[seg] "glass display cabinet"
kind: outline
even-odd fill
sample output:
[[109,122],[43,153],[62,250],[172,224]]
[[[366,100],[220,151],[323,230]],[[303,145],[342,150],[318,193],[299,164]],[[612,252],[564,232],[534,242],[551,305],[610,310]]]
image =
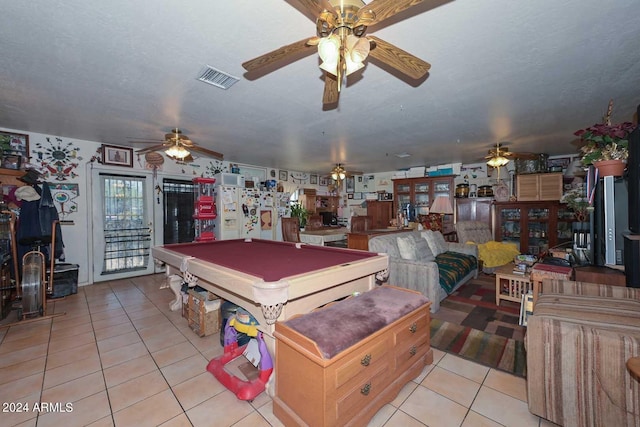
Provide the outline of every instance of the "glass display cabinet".
[[574,221],[574,215],[565,205],[555,201],[547,202],[495,202],[495,218],[496,222],[495,237],[497,241],[511,242],[517,245],[521,253],[526,253],[538,256],[552,248],[569,244],[572,240],[572,225]]

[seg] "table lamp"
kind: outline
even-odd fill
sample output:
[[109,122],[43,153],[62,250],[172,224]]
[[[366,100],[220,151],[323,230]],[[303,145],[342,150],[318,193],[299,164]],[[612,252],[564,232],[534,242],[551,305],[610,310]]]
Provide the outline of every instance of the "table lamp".
[[430,209],[430,213],[440,214],[440,225],[442,228],[444,216],[446,214],[453,214],[453,210],[451,202],[449,197],[445,196],[437,196],[434,201]]

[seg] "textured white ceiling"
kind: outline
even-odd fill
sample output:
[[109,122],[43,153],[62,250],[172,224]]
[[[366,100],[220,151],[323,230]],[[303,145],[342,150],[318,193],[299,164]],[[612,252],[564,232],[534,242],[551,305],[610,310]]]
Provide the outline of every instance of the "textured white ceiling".
[[[316,55],[305,57],[255,80],[246,80],[241,63],[279,47],[315,35],[315,25],[295,0],[163,0],[33,0],[28,2],[1,0],[0,29],[0,126],[125,146],[134,138],[161,139],[172,127],[179,126],[193,141],[224,154],[227,160],[270,167],[314,172],[328,171],[335,162],[343,162],[351,169],[373,172],[454,162],[478,163],[496,141],[508,141],[512,151],[546,152],[551,155],[577,152],[572,131],[600,121],[610,98],[615,100],[613,121],[630,120],[640,100],[640,2],[636,0],[549,0],[521,1],[429,0],[368,31],[433,64],[426,81],[408,84],[371,62],[342,90],[338,109],[322,111],[323,80]],[[207,64],[241,79],[227,92],[195,80]],[[411,157],[400,159],[394,153],[409,152]]]

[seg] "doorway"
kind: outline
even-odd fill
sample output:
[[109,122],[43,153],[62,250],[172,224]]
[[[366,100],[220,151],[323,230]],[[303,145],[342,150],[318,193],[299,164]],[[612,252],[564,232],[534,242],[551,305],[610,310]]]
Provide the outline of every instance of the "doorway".
[[164,178],[162,190],[164,195],[163,213],[164,215],[163,240],[163,244],[179,243],[190,242],[194,241],[195,233],[193,216],[194,210],[194,186],[192,181],[172,179]]
[[151,183],[145,176],[113,174],[102,172],[93,177],[99,184],[100,191],[94,193],[95,222],[94,227],[94,281],[97,282],[154,273],[154,265],[150,255],[152,240],[153,221],[152,192]]

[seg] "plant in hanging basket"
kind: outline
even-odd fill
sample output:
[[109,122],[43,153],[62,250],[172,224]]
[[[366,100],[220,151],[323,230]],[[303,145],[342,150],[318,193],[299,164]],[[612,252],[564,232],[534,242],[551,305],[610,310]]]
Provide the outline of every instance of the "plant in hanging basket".
[[593,164],[599,161],[614,160],[626,161],[628,157],[628,135],[634,129],[634,125],[630,122],[625,122],[614,125],[611,124],[611,115],[614,101],[610,100],[607,112],[604,118],[604,123],[600,124],[596,124],[590,127],[576,131],[574,135],[579,136],[584,144],[580,149],[581,153],[581,161],[583,165],[588,166]]

